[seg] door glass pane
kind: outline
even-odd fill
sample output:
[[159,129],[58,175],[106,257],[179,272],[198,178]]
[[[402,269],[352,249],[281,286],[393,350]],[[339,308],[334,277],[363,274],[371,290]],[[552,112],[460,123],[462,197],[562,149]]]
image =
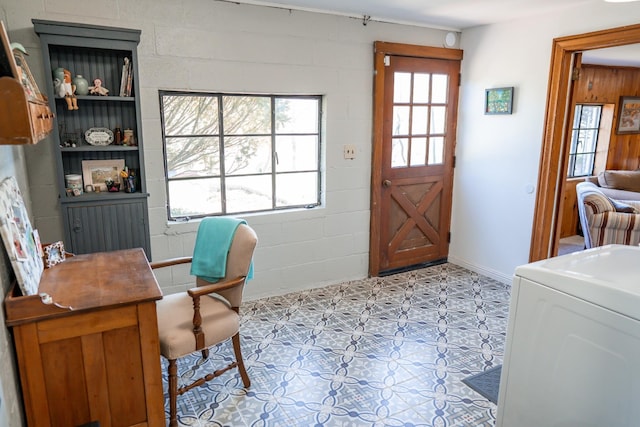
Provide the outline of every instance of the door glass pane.
[[413,103],[429,103],[429,79],[430,75],[426,74],[416,73],[414,76],[414,84],[413,99]]
[[444,137],[433,137],[429,139],[429,148],[428,165],[438,164],[443,164],[444,146]]
[[412,135],[427,135],[427,122],[428,112],[429,108],[427,106],[419,107],[413,106],[412,127]]
[[393,124],[392,135],[409,135],[409,117],[410,107],[406,106],[394,106],[393,111]]
[[437,106],[432,106],[431,109],[430,134],[445,134],[445,117],[446,107],[442,106],[443,107]]
[[272,186],[271,175],[263,175],[261,176],[228,177],[226,180],[226,191],[227,213],[254,211],[272,209]]
[[448,76],[445,74],[434,74],[432,77],[432,84],[433,82],[432,91],[432,96],[431,103],[446,103],[447,99],[448,80]]
[[408,140],[405,138],[393,138],[392,143],[392,152],[391,167],[406,167],[408,164]]
[[426,163],[426,158],[427,138],[412,138],[411,145],[411,155],[410,159],[411,166],[424,166]]
[[198,215],[222,213],[221,202],[220,178],[212,178],[210,179],[190,179],[174,181],[169,181],[168,186],[171,217],[194,216]]
[[267,173],[271,171],[271,139],[268,137],[257,137],[240,136],[236,137],[225,137],[224,142],[225,172],[228,175],[234,175],[258,173]]
[[411,73],[395,72],[394,75],[394,103],[406,103],[410,102],[411,84]]
[[307,172],[303,173],[279,174],[276,177],[276,206],[290,206],[316,204],[318,200],[318,172]]

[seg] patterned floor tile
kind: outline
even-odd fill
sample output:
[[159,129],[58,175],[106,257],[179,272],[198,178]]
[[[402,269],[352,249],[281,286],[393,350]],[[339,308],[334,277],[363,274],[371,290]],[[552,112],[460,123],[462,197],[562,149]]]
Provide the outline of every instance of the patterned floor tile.
[[[245,303],[241,311],[242,348],[252,385],[245,391],[237,372],[233,370],[178,397],[179,423],[184,426],[328,426],[412,426],[439,427],[462,426],[494,426],[497,407],[462,383],[463,378],[501,363],[504,349],[510,287],[457,266],[446,264],[385,277],[360,280]],[[184,382],[229,363],[232,357],[231,344],[225,343],[212,348],[210,358],[205,361],[196,353],[179,361],[179,379]],[[168,408],[166,372],[163,372],[166,412]]]

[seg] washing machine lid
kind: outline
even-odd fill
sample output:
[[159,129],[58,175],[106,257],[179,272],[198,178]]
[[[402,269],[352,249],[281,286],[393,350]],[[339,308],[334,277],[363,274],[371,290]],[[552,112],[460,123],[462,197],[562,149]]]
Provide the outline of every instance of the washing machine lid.
[[640,247],[623,245],[608,245],[528,264],[516,268],[515,275],[538,283],[636,319],[640,320]]

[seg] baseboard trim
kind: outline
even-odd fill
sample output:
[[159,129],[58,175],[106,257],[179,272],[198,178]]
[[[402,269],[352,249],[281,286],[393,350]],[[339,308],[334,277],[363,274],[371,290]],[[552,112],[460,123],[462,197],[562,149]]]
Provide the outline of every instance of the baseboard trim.
[[471,263],[457,257],[449,255],[448,262],[459,266],[483,275],[498,281],[505,284],[511,284],[513,280],[513,275],[506,275],[502,273],[495,270],[491,269]]

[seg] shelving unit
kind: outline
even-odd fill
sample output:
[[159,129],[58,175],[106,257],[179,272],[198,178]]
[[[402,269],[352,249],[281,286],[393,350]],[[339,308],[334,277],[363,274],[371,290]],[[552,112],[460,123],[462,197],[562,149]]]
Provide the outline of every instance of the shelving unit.
[[[137,47],[141,34],[140,30],[40,20],[33,19],[34,29],[40,38],[44,61],[45,75],[52,76],[53,69],[62,68],[71,71],[73,77],[81,75],[88,79],[90,87],[95,78],[100,78],[109,92],[108,96],[90,95],[76,96],[78,109],[69,111],[65,98],[56,96],[52,77],[47,89],[50,106],[56,115],[53,150],[57,165],[57,183],[65,233],[65,247],[77,254],[142,247],[151,260],[146,186],[144,169],[143,144],[139,96]],[[112,160],[123,159],[126,166],[136,173],[135,192],[127,193],[123,191],[115,192],[85,192],[75,196],[67,193],[65,175],[83,175],[83,160]],[[135,146],[117,145],[94,146],[85,141],[84,133],[90,128],[106,128],[112,131],[116,128],[133,130],[136,141]],[[132,87],[130,97],[118,96],[126,57],[131,61]]]

